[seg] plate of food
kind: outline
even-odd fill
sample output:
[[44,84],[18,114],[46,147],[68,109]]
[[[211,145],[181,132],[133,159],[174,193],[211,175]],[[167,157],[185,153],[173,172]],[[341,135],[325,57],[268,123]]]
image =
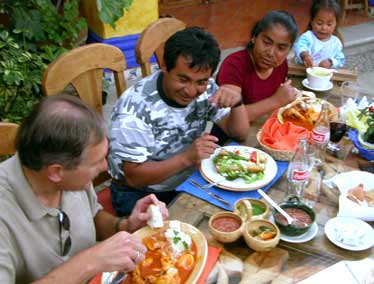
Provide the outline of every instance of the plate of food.
[[287,121],[291,122],[296,125],[303,127],[311,131],[313,129],[321,111],[323,103],[329,103],[329,113],[330,121],[336,119],[338,114],[335,106],[330,103],[326,101],[316,97],[314,93],[310,92],[302,91],[300,96],[296,100],[289,104],[279,109],[277,116],[279,121],[283,123]]
[[374,244],[374,229],[367,223],[359,219],[350,217],[336,217],[331,219],[326,223],[325,228],[325,233],[327,237],[331,242],[340,247],[349,250],[354,251],[358,251],[365,250],[371,248]]
[[144,279],[153,279],[153,283],[176,283],[185,284],[183,283],[193,284],[197,282],[204,268],[207,258],[208,248],[205,236],[196,228],[189,224],[178,221],[165,221],[163,228],[153,229],[147,225],[132,234],[142,239],[143,244],[147,247],[147,252],[144,260],[136,267],[134,271],[130,272],[122,284],[132,283],[133,278],[142,279],[143,283],[152,283]]
[[246,191],[258,189],[270,183],[276,175],[277,171],[277,165],[274,159],[268,154],[256,148],[236,145],[238,146],[228,146],[217,148],[214,154],[209,158],[202,161],[200,169],[201,176],[210,183],[216,183],[216,186],[226,190],[237,191]]

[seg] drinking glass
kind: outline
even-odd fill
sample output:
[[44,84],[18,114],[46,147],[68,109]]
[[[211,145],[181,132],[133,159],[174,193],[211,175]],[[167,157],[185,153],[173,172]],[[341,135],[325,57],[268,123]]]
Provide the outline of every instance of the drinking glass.
[[333,153],[337,153],[342,149],[339,145],[340,140],[342,139],[347,130],[347,126],[345,122],[341,117],[342,116],[338,115],[338,118],[333,120],[330,124],[330,140],[327,146],[327,150]]

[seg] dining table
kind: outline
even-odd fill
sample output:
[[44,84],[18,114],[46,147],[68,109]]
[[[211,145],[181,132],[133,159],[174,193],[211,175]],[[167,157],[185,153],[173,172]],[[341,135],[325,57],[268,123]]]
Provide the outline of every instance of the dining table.
[[[300,266],[317,267],[321,270],[344,260],[360,260],[368,258],[374,260],[374,248],[357,251],[346,250],[333,244],[326,236],[324,230],[325,224],[331,219],[337,216],[338,209],[337,194],[333,193],[328,194],[322,182],[326,171],[314,169],[310,176],[310,186],[305,189],[305,199],[309,199],[311,205],[316,213],[316,223],[318,227],[318,232],[314,238],[306,242],[296,243],[281,240],[277,247],[286,250],[290,256],[283,267],[283,271],[291,271]],[[169,219],[188,223],[199,229],[205,236],[209,245],[219,246],[244,260],[253,252],[246,244],[243,238],[228,244],[223,244],[216,241],[209,232],[208,227],[209,218],[215,213],[223,209],[197,197],[182,191],[169,207]],[[359,166],[366,161],[359,156],[349,138],[345,136],[341,141],[342,149],[339,155],[331,155],[327,153],[325,167],[329,167],[330,172],[337,174],[354,170],[359,170]],[[267,192],[272,199],[279,203],[285,199],[287,190],[287,183],[286,172],[271,187]],[[256,137],[267,117],[265,116],[251,122],[250,131],[246,140],[240,144],[261,149]],[[339,85],[336,82],[330,91],[316,92],[317,97],[324,99],[335,105],[339,105],[340,101]],[[292,84],[302,90],[301,78],[295,77]],[[295,275],[293,280],[284,283],[295,283],[312,275],[306,274],[299,279]],[[238,283],[239,279],[234,277],[229,283]],[[374,226],[374,222],[369,222],[370,227]]]

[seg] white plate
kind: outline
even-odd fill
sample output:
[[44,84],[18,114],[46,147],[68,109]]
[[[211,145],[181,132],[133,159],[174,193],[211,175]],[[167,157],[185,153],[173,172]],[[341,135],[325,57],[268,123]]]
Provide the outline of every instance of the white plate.
[[[336,217],[331,219],[326,223],[325,228],[325,233],[327,237],[331,242],[340,247],[349,250],[354,251],[358,251],[365,250],[371,248],[374,244],[374,231],[372,227],[367,223],[359,219],[354,218],[350,217]],[[361,232],[363,232],[363,236],[360,242],[356,245],[350,245],[346,243],[341,242],[338,238],[339,233],[337,231],[338,228],[341,228],[345,226],[350,228],[349,232],[353,232],[351,228],[355,228]],[[356,234],[361,236],[361,233]],[[354,234],[349,233],[353,236]]]
[[331,82],[329,82],[327,86],[323,88],[314,88],[310,86],[307,78],[306,78],[302,81],[302,85],[305,87],[314,91],[327,91],[333,88],[333,83]]
[[[315,221],[313,224],[307,232],[299,236],[288,236],[281,233],[280,235],[280,239],[287,242],[292,243],[303,243],[313,239],[317,234],[318,232],[318,225]],[[269,219],[270,221],[274,223],[274,219],[272,215]]]
[[364,190],[369,190],[373,188],[374,188],[374,174],[368,172],[362,171],[349,171],[351,172],[346,172],[338,174],[332,178],[333,182],[335,183],[339,190],[342,194],[347,194],[348,190],[359,185],[359,184],[363,184],[364,186]]
[[[277,165],[274,159],[268,154],[262,151],[255,148],[236,145],[238,146],[227,146],[220,148],[216,149],[215,153],[209,158],[203,160],[201,164],[200,171],[203,177],[210,183],[215,182],[219,182],[218,187],[228,190],[235,191],[248,191],[257,189],[261,188],[269,183],[273,180],[276,175],[277,171]],[[248,184],[241,178],[231,181],[227,180],[217,172],[213,162],[213,158],[222,150],[220,149],[224,149],[231,152],[236,150],[243,151],[256,151],[267,157],[264,174],[264,178],[256,181],[252,183]]]

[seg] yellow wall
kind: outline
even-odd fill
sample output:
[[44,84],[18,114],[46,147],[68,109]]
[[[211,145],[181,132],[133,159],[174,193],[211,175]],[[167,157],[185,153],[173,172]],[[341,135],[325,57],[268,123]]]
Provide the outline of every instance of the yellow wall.
[[109,24],[105,24],[100,21],[97,10],[96,1],[92,0],[83,0],[81,3],[81,8],[83,15],[87,21],[89,29],[93,31],[95,34],[104,39],[129,35],[138,34],[142,32],[144,28],[148,26],[152,22],[158,19],[158,0],[134,0],[129,10],[124,12],[124,16],[116,22],[116,27],[114,30]]

